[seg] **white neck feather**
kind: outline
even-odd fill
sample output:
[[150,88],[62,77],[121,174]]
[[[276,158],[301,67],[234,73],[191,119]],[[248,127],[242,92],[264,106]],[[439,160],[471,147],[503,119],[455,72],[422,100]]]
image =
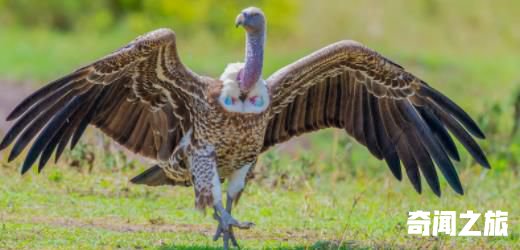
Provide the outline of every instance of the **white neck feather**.
[[249,92],[246,99],[242,102],[239,98],[241,94],[237,77],[240,71],[244,67],[244,63],[232,63],[227,66],[224,72],[220,77],[220,80],[223,81],[223,87],[219,99],[220,104],[229,112],[246,113],[260,113],[266,110],[270,103],[270,98],[266,83],[263,79],[260,79]]

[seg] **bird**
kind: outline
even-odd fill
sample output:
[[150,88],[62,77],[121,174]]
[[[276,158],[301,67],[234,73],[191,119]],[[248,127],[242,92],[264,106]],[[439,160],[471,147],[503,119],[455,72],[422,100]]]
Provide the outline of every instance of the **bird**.
[[[485,135],[473,119],[452,100],[398,64],[360,43],[352,40],[343,40],[324,47],[280,69],[264,80],[262,76],[267,22],[263,11],[256,7],[249,7],[242,10],[235,19],[235,25],[245,31],[245,62],[228,64],[219,78],[198,75],[182,63],[177,51],[176,35],[171,29],[161,28],[136,38],[127,45],[104,57],[42,87],[20,102],[6,118],[13,123],[0,144],[0,151],[10,146],[9,162],[16,158],[30,145],[20,170],[23,175],[36,163],[40,172],[54,153],[57,162],[67,146],[74,149],[88,125],[96,127],[125,148],[154,162],[151,167],[132,179],[132,183],[152,186],[167,185],[193,187],[195,208],[205,211],[213,208],[213,217],[218,223],[214,241],[222,238],[225,249],[239,246],[233,229],[250,229],[255,224],[237,220],[231,214],[248,182],[252,179],[258,156],[272,147],[300,135],[326,128],[341,129],[367,148],[372,155],[387,164],[392,174],[400,181],[403,177],[402,166],[413,187],[418,193],[422,192],[421,173],[435,195],[441,195],[437,168],[456,193],[463,194],[463,188],[453,162],[460,159],[454,136],[476,161],[485,168],[491,167],[476,139],[485,139]],[[229,182],[224,203],[222,186],[223,182]]]

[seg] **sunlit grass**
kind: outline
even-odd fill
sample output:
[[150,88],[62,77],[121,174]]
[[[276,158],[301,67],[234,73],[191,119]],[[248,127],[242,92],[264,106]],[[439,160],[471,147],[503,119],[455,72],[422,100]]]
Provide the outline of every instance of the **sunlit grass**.
[[[463,169],[460,174],[467,192],[465,196],[457,195],[443,182],[443,197],[437,198],[425,186],[424,195],[417,195],[406,179],[401,183],[395,180],[386,169],[380,169],[385,175],[373,174],[366,169],[355,174],[347,174],[345,179],[338,181],[330,171],[322,171],[319,176],[307,177],[297,172],[292,177],[290,166],[272,166],[273,162],[265,159],[259,162],[288,172],[285,179],[264,168],[258,179],[249,185],[235,212],[237,218],[254,222],[258,225],[248,232],[239,232],[242,245],[247,249],[257,249],[267,247],[304,248],[316,245],[343,241],[359,247],[455,247],[476,248],[484,246],[506,248],[518,243],[519,218],[515,211],[520,205],[514,194],[518,194],[520,187],[511,171],[487,171],[475,166]],[[215,243],[210,240],[215,225],[210,213],[204,215],[193,208],[193,192],[191,188],[171,187],[153,188],[128,184],[128,179],[142,170],[137,163],[137,169],[105,169],[100,158],[90,174],[84,169],[79,171],[65,166],[49,166],[42,175],[36,175],[34,171],[23,177],[19,177],[14,164],[4,165],[0,170],[0,215],[2,222],[0,248],[19,248],[23,247],[68,249],[87,248],[137,248],[156,249],[184,247],[219,247],[220,243]],[[451,210],[459,212],[497,210],[509,211],[510,236],[502,238],[452,238],[444,236],[437,238],[408,237],[406,226],[407,212],[420,209],[432,211],[436,209]],[[293,158],[292,167],[307,163]],[[345,163],[338,166],[364,169],[363,165],[351,166]],[[477,226],[482,229],[483,221]]]
[[[464,152],[456,166],[466,192],[464,196],[455,195],[441,176],[442,198],[435,198],[423,179],[423,195],[416,194],[406,177],[400,182],[394,179],[387,167],[340,130],[326,130],[307,136],[295,143],[275,148],[263,155],[258,165],[256,178],[247,188],[235,212],[237,219],[256,222],[257,226],[250,231],[237,233],[245,249],[277,248],[284,249],[337,249],[340,243],[347,249],[360,248],[520,249],[520,218],[517,210],[520,206],[520,184],[518,180],[520,164],[520,135],[510,136],[515,119],[513,106],[520,83],[519,15],[515,13],[519,3],[463,0],[456,3],[449,1],[350,1],[346,4],[339,0],[332,0],[324,4],[320,1],[306,1],[291,34],[268,34],[264,79],[276,70],[313,51],[341,39],[358,40],[396,62],[454,100],[474,117],[486,133],[488,140],[480,141],[493,167],[490,171],[479,168]],[[208,212],[205,216],[194,209],[192,188],[148,187],[131,185],[128,180],[149,166],[115,151],[104,153],[89,135],[56,166],[50,163],[41,175],[31,172],[20,178],[17,169],[20,162],[6,163],[7,151],[0,152],[0,249],[219,249],[222,243],[210,241],[216,225]],[[140,35],[122,25],[100,32],[89,31],[68,33],[19,27],[0,27],[0,79],[27,80],[37,87],[68,73],[113,51]],[[407,211],[420,210],[468,211],[504,210],[509,212],[509,237],[413,237],[406,234]],[[228,63],[243,60],[243,42],[234,38],[216,37],[202,28],[177,32],[178,48],[183,62],[198,73],[217,77]],[[85,153],[90,153],[94,160],[89,164]],[[165,26],[177,30],[169,22]],[[482,219],[477,226],[483,228]]]

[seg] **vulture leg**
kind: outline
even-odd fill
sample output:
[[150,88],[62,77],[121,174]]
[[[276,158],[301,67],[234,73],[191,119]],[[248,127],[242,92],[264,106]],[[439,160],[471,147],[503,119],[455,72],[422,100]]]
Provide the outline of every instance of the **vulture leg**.
[[[230,215],[234,201],[236,203],[240,197],[245,185],[247,175],[252,165],[247,165],[234,171],[230,178],[227,193],[227,198],[225,211]],[[218,222],[219,220],[219,225],[213,239],[215,241],[219,239],[222,234],[224,243],[224,247],[226,250],[229,244],[230,239],[234,247],[239,247],[234,234],[232,226],[235,226],[241,229],[248,229],[255,225],[250,222],[246,222],[235,224],[230,224],[231,226],[226,227],[220,214],[219,208],[215,207],[215,212],[213,216]]]
[[219,226],[224,235],[224,249],[229,249],[230,231],[230,227],[237,227],[243,229],[250,228],[253,224],[248,222],[242,223],[233,218],[230,213],[223,207],[221,193],[221,185],[219,175],[217,169],[217,164],[216,153],[213,146],[209,145],[194,146],[198,148],[193,147],[195,143],[193,143],[190,152],[190,169],[192,174],[193,184],[195,192],[195,206],[199,209],[203,211],[208,207],[212,206],[215,210],[215,217],[219,222]]

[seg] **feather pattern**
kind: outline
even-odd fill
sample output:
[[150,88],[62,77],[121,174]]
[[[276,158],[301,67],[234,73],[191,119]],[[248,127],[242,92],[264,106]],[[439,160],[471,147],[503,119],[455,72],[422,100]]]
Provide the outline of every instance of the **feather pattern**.
[[[181,64],[176,51],[174,32],[162,28],[139,38],[114,53],[53,82],[37,91],[19,104],[7,118],[16,122],[0,143],[0,150],[14,143],[8,160],[14,160],[35,138],[22,167],[23,174],[39,159],[38,170],[42,170],[54,152],[56,162],[68,144],[73,149],[90,123],[133,152],[167,163],[186,130],[193,129],[198,141],[210,141],[216,145],[222,141],[222,148],[217,147],[216,151],[222,163],[252,162],[258,153],[300,134],[329,127],[342,128],[364,146],[377,158],[385,161],[396,178],[402,180],[402,165],[409,180],[419,193],[421,189],[421,173],[435,194],[441,195],[436,166],[454,190],[462,195],[463,189],[451,159],[458,161],[460,157],[451,133],[482,166],[489,168],[489,162],[473,137],[484,138],[484,134],[466,112],[445,96],[395,63],[356,42],[344,41],[326,47],[276,72],[267,81],[271,104],[265,113],[254,116],[225,113],[212,98],[218,97],[222,88],[222,82],[197,76]],[[252,150],[232,158],[221,137],[226,134],[231,141],[238,140],[241,129],[232,130],[233,126],[254,129],[260,141],[248,143]],[[144,174],[140,182],[150,181],[156,184],[171,184],[156,167]],[[232,126],[211,123],[218,120],[237,123]],[[180,183],[186,183],[183,176]],[[261,149],[255,149],[257,143]]]
[[159,29],[136,39],[128,45],[101,59],[43,87],[22,101],[11,113],[7,119],[16,121],[0,144],[0,150],[14,143],[8,160],[13,160],[29,145],[30,141],[36,138],[27,155],[22,167],[22,173],[28,171],[36,160],[40,159],[38,169],[40,172],[55,151],[56,162],[68,143],[74,147],[89,124],[95,125],[119,143],[134,152],[153,159],[166,160],[182,136],[182,123],[187,123],[191,120],[189,107],[197,100],[206,98],[204,89],[206,82],[183,66],[178,57],[175,46],[175,35],[171,30]]
[[[248,179],[252,178],[258,155],[272,146],[290,139],[295,136],[324,128],[335,127],[345,131],[363,145],[377,158],[385,161],[394,176],[400,181],[403,177],[402,165],[409,180],[417,192],[422,192],[421,174],[436,195],[442,195],[436,168],[457,193],[463,194],[463,189],[452,160],[460,159],[452,134],[483,167],[490,167],[485,155],[473,137],[484,139],[484,134],[465,111],[448,98],[397,64],[354,41],[342,41],[323,48],[279,70],[265,81],[261,77],[265,36],[265,17],[260,9],[251,6],[240,13],[234,24],[244,26],[247,33],[246,62],[230,64],[219,79],[199,76],[193,73],[181,63],[176,48],[175,34],[171,30],[161,29],[145,34],[111,54],[39,89],[16,106],[6,119],[15,121],[0,143],[0,151],[13,144],[9,161],[19,156],[26,147],[30,146],[21,169],[22,174],[28,171],[39,159],[38,172],[42,171],[54,152],[56,162],[69,144],[71,149],[77,144],[89,125],[94,125],[117,142],[133,152],[155,160],[156,164],[130,181],[137,184],[194,186],[196,208],[215,207],[215,218],[220,221],[216,236],[224,235],[224,249],[229,245],[226,239],[234,239],[231,228],[225,229],[231,210],[230,203],[237,202]],[[222,207],[221,184],[227,178],[229,182],[226,208]]]
[[[408,72],[402,67],[354,41],[344,41],[328,46],[281,69],[267,79],[272,99],[269,122],[264,140],[264,152],[271,146],[301,134],[328,127],[343,128],[378,159],[384,159],[395,177],[401,179],[401,162],[409,179],[417,191],[421,193],[421,172],[435,194],[441,195],[435,164],[451,186],[457,193],[463,194],[463,189],[451,159],[460,160],[456,146],[449,133],[453,134],[476,160],[482,166],[489,168],[489,164],[483,152],[471,135],[484,139],[484,134],[464,110],[442,94]],[[280,122],[286,127],[279,127]]]

